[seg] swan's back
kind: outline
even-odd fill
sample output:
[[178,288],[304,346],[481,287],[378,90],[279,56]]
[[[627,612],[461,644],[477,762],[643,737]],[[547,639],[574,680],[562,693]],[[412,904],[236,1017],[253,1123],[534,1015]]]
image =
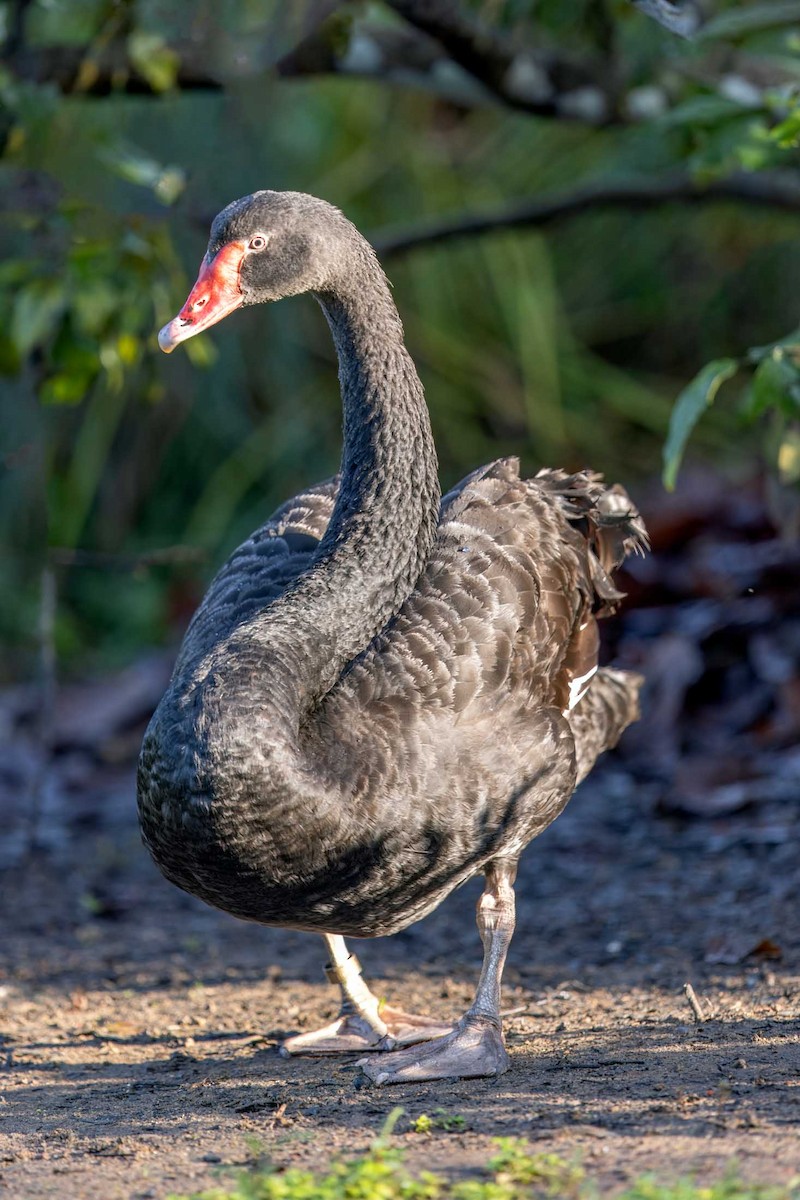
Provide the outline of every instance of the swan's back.
[[500,848],[516,853],[562,810],[577,781],[637,714],[638,677],[622,672],[597,671],[598,647],[596,617],[612,610],[621,598],[610,573],[627,554],[647,544],[641,519],[622,488],[608,488],[592,473],[541,472],[534,480],[519,479],[517,460],[508,458],[474,473],[444,499],[436,542],[426,571],[394,620],[361,655],[322,704],[313,734],[360,806],[359,817],[380,824],[384,811],[398,824],[436,826],[450,842],[455,856],[488,858]]

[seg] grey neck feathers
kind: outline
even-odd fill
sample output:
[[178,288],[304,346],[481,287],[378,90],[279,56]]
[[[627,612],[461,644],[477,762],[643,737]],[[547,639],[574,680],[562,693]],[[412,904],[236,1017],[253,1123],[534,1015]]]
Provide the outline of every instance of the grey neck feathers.
[[340,489],[331,521],[312,566],[267,613],[265,632],[280,676],[272,680],[272,695],[285,710],[295,706],[300,718],[331,688],[347,663],[359,654],[399,609],[417,581],[430,554],[438,520],[439,490],[436,454],[421,382],[403,342],[403,329],[385,277],[369,246],[359,238],[344,264],[343,280],[317,296],[330,326],[338,356],[344,420],[344,442]]

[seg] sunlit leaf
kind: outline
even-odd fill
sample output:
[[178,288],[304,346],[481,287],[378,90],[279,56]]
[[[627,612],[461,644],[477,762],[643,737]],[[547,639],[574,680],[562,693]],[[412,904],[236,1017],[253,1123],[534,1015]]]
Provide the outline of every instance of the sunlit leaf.
[[88,56],[81,60],[73,87],[76,92],[88,91],[94,86],[100,74],[97,62],[92,57]]
[[186,175],[180,167],[170,166],[164,168],[153,189],[158,199],[165,205],[172,205],[180,196],[186,187]]
[[796,427],[791,427],[784,432],[777,454],[777,463],[779,475],[781,482],[786,485],[800,482],[800,429]]
[[770,137],[783,149],[788,149],[800,146],[800,105],[794,111],[770,131]]
[[163,92],[172,89],[175,85],[180,61],[176,52],[168,46],[160,35],[142,30],[136,30],[128,38],[127,46],[129,59],[138,72],[146,79],[155,92]]
[[668,435],[663,454],[664,469],[663,474],[664,485],[670,490],[674,489],[678,471],[689,436],[703,413],[712,403],[721,385],[735,374],[739,366],[738,361],[729,357],[709,362],[680,394],[672,411]]
[[117,343],[117,350],[120,361],[124,366],[131,366],[136,362],[139,356],[140,344],[139,339],[129,334],[121,334]]

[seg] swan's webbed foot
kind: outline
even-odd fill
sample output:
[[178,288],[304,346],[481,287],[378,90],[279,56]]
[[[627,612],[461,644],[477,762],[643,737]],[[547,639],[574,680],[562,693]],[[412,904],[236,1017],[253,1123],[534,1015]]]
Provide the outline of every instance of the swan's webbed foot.
[[426,1017],[418,1016],[382,1004],[364,982],[357,957],[349,953],[342,937],[338,935],[323,935],[331,957],[326,971],[329,981],[339,986],[342,998],[340,1012],[332,1023],[320,1029],[289,1038],[282,1044],[281,1053],[286,1056],[298,1054],[325,1055],[329,1054],[392,1051],[398,1046],[407,1046],[450,1033],[453,1027]]
[[[397,1047],[410,1046],[444,1036],[452,1032],[454,1027],[452,1023],[445,1023],[426,1016],[409,1013],[384,1004],[380,1009],[380,1015],[387,1026],[391,1038]],[[387,1046],[386,1049],[394,1049]]]
[[470,1078],[500,1075],[508,1069],[509,1061],[503,1042],[501,1028],[492,1020],[468,1013],[452,1032],[418,1047],[395,1051],[378,1060],[362,1060],[359,1064],[367,1076],[377,1084],[395,1084],[447,1078]]
[[496,860],[485,867],[486,888],[478,904],[478,927],[484,947],[484,961],[473,1004],[453,1031],[422,1046],[393,1052],[376,1060],[362,1059],[359,1064],[367,1076],[377,1084],[407,1083],[446,1078],[471,1078],[501,1075],[509,1068],[509,1059],[504,1045],[500,1012],[500,987],[503,968],[514,925],[514,900],[513,885],[516,863],[509,860]]
[[354,1013],[341,1013],[332,1023],[319,1029],[290,1037],[283,1042],[280,1048],[281,1056],[290,1056],[299,1054],[320,1055],[362,1052],[394,1048],[395,1042],[389,1037],[373,1029],[365,1019]]
[[318,1055],[391,1051],[400,1046],[408,1046],[444,1035],[451,1031],[453,1027],[423,1016],[419,1016],[386,1006],[379,1008],[380,1018],[386,1029],[385,1033],[373,1027],[368,1020],[354,1012],[343,1010],[334,1022],[320,1029],[289,1038],[282,1044],[280,1052],[285,1056],[301,1054]]

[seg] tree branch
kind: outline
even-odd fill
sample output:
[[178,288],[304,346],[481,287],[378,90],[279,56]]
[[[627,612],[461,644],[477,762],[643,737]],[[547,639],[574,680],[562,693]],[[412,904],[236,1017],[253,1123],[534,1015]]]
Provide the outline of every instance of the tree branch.
[[[38,84],[51,83],[64,93],[78,92],[90,96],[104,96],[112,93],[152,95],[162,95],[131,63],[124,43],[113,43],[91,60],[91,73],[86,70],[86,51],[84,47],[63,45],[31,48],[25,47],[6,57],[6,64],[19,79]],[[196,47],[174,46],[181,60],[175,84],[182,91],[207,90],[222,90],[223,80],[209,68],[208,55],[198,52]]]
[[[543,116],[562,116],[600,125],[608,118],[608,106],[603,92],[593,85],[581,86],[586,77],[557,59],[548,68],[550,74],[531,56],[520,52],[512,65],[504,95],[456,66],[438,43],[414,29],[395,28],[359,21],[344,31],[337,15],[306,36],[276,63],[252,63],[239,74],[243,77],[271,69],[283,79],[325,74],[370,79],[406,87],[412,83],[456,104],[469,106],[501,100],[505,105]],[[6,63],[17,78],[37,84],[54,84],[63,94],[76,93],[99,98],[110,94],[161,95],[130,60],[125,44],[117,40],[87,60],[85,48],[77,46],[20,47],[14,55],[6,55]],[[185,92],[223,90],[233,75],[229,66],[217,63],[208,47],[192,43],[171,45],[179,60],[174,87]]]
[[[458,0],[384,0],[384,4],[402,19],[396,26],[357,16],[349,0],[296,0],[296,5],[281,7],[258,41],[237,56],[208,41],[188,39],[169,44],[178,61],[174,87],[185,92],[223,90],[230,79],[272,71],[282,78],[326,74],[370,79],[400,86],[417,85],[451,102],[469,107],[492,102],[532,115],[569,119],[596,126],[631,120],[608,45],[578,58],[568,53],[522,44],[508,33],[481,20]],[[66,45],[28,46],[23,42],[22,25],[27,0],[17,0],[4,61],[18,78],[38,84],[51,83],[63,92],[99,97],[114,94],[161,95],[131,59],[124,36],[92,48]],[[684,14],[694,10],[699,0],[632,0],[649,12]]]
[[458,0],[385,0],[386,4],[412,26],[438,43],[452,62],[456,63],[506,106],[543,116],[590,116],[597,123],[608,120],[613,114],[612,98],[598,68],[552,52],[517,46],[504,32],[491,28],[461,6]]
[[590,183],[571,191],[540,199],[529,200],[482,214],[443,219],[374,237],[373,243],[381,258],[396,257],[421,247],[475,235],[521,227],[541,227],[591,210],[607,208],[644,209],[672,202],[689,203],[738,202],[800,214],[800,177],[790,172],[773,171],[756,174],[741,173],[703,185],[685,173],[676,173],[657,179],[636,179]]
[[[373,79],[402,86],[415,85],[455,103],[471,106],[493,102],[535,115],[565,117],[602,125],[613,116],[608,86],[599,82],[600,74],[564,56],[514,47],[499,33],[479,26],[472,18],[466,18],[450,0],[387,0],[391,7],[406,18],[407,24],[395,27],[363,19],[346,21],[337,16],[310,34],[276,64],[277,73],[284,77],[330,74]],[[449,15],[453,24],[445,23],[443,16]]]
[[[125,38],[118,36],[100,46],[66,45],[26,46],[21,36],[7,39],[3,50],[4,64],[20,79],[37,84],[52,83],[62,92],[101,97],[110,94],[163,95],[131,60]],[[168,44],[179,60],[174,87],[180,91],[222,91],[233,76],[251,75],[274,69],[276,62],[288,47],[314,36],[315,31],[324,27],[343,5],[345,0],[293,0],[293,4],[279,7],[277,16],[266,26],[261,42],[254,46],[248,43],[244,68],[230,52],[224,53],[208,38],[175,40]],[[21,8],[30,0],[17,0]]]

